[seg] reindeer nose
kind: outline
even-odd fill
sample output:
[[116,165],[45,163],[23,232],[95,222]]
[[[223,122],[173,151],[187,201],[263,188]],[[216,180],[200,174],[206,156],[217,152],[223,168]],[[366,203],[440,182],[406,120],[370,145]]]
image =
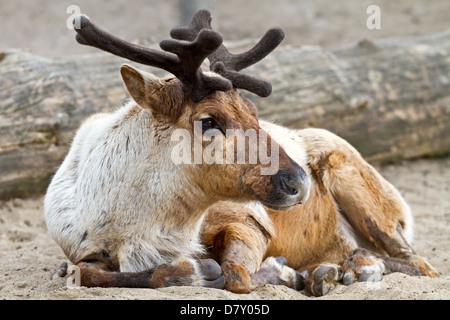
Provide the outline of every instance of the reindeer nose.
[[299,191],[298,186],[299,188],[297,181],[295,180],[290,179],[289,175],[288,177],[281,177],[280,180],[280,187],[282,191],[289,195],[294,195],[298,194]]
[[292,201],[294,201],[297,203],[303,203],[308,198],[309,192],[310,182],[309,178],[304,170],[296,163],[292,161],[292,166],[293,170],[285,171],[283,170],[278,172],[276,179],[277,180],[279,189]]

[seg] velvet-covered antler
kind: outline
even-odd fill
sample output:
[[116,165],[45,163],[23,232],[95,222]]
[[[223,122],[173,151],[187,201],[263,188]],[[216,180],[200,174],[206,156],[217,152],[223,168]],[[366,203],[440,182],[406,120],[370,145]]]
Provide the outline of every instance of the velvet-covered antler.
[[77,33],[76,40],[81,44],[92,46],[139,63],[163,69],[175,75],[181,82],[186,93],[196,102],[198,102],[210,94],[215,91],[227,91],[232,89],[232,85],[229,80],[216,76],[208,76],[203,73],[200,67],[204,60],[211,54],[219,48],[223,40],[219,33],[211,29],[200,30],[193,39],[188,41],[171,39],[162,41],[159,46],[165,51],[160,51],[136,45],[118,38],[108,33],[92,23],[88,17],[83,14],[75,18],[78,26],[74,29]]
[[[278,28],[274,28],[269,30],[253,48],[241,54],[231,54],[222,44],[208,56],[211,70],[221,75],[232,82],[234,87],[244,89],[263,97],[270,95],[272,88],[270,83],[246,74],[238,73],[243,69],[256,63],[261,60],[277,47],[284,38],[284,32]],[[171,37],[175,39],[182,40],[192,41],[204,30],[212,30],[211,25],[211,14],[206,10],[200,10],[194,16],[189,26],[175,28],[171,30]]]

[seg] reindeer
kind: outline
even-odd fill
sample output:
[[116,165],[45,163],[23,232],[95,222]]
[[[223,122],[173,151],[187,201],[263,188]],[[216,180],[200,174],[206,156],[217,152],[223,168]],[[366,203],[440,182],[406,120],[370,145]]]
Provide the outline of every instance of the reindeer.
[[[377,173],[348,142],[325,130],[319,129],[292,130],[258,119],[255,106],[236,92],[239,87],[263,96],[270,94],[270,85],[263,81],[237,72],[261,59],[281,42],[282,32],[278,29],[270,30],[255,47],[244,54],[232,55],[221,44],[221,38],[195,61],[194,72],[187,75],[165,62],[192,58],[193,52],[186,53],[188,47],[201,47],[219,35],[211,29],[209,12],[203,10],[197,13],[188,27],[176,28],[171,31],[172,40],[160,43],[163,49],[176,54],[178,58],[129,44],[106,33],[82,16],[78,41],[142,63],[162,68],[174,74],[177,78],[160,79],[126,65],[121,68],[122,77],[134,101],[112,115],[95,115],[82,126],[76,136],[70,152],[50,185],[45,202],[47,222],[50,232],[72,262],[80,266],[83,286],[104,286],[159,287],[173,285],[197,285],[224,288],[237,293],[246,293],[266,283],[281,284],[319,296],[327,293],[339,282],[350,284],[356,281],[380,280],[383,274],[397,272],[418,275],[438,276],[438,272],[409,246],[413,236],[411,211],[397,190]],[[261,164],[175,166],[164,155],[171,146],[168,137],[175,127],[192,128],[194,119],[200,119],[205,130],[215,128],[223,132],[225,127],[254,128],[269,134],[270,140],[279,142],[280,170],[273,176],[260,176]],[[214,74],[202,72],[198,65],[207,57]],[[231,137],[221,136],[224,146]]]
[[[287,155],[283,149],[260,128],[254,103],[239,94],[237,88],[245,89],[263,96],[270,94],[271,86],[266,82],[238,71],[266,57],[282,40],[285,34],[279,29],[270,30],[253,49],[240,55],[233,66],[227,65],[228,51],[223,47],[221,34],[212,30],[202,30],[190,41],[171,39],[160,42],[161,51],[138,46],[120,39],[100,29],[86,16],[78,16],[77,41],[147,65],[163,69],[174,75],[162,79],[126,64],[121,67],[120,73],[132,100],[115,112],[93,115],[82,124],[75,136],[68,154],[50,183],[44,201],[45,216],[49,234],[57,242],[71,262],[80,268],[80,278],[82,286],[123,287],[147,287],[154,288],[178,285],[189,285],[224,288],[224,279],[220,266],[212,259],[200,259],[203,248],[200,238],[200,230],[207,208],[220,201],[231,200],[244,202],[257,201],[273,208],[287,209],[306,200],[309,192],[309,178],[303,169]],[[173,163],[170,152],[178,142],[171,139],[174,132],[181,128],[190,134],[193,144],[198,143],[203,150],[210,142],[193,134],[198,122],[203,132],[213,129],[223,132],[224,128],[251,129],[263,138],[260,142],[268,152],[275,151],[279,170],[270,176],[261,172],[269,166],[262,162],[238,164]],[[204,60],[212,55],[222,69],[221,74],[202,71],[201,66]],[[222,134],[215,137],[226,153],[228,147],[236,138]]]

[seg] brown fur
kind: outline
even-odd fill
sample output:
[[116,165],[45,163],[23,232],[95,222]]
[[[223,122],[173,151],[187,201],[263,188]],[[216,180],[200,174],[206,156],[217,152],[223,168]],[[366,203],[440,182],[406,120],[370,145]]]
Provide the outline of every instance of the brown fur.
[[[364,266],[377,273],[402,272],[414,275],[440,276],[432,266],[416,254],[405,238],[405,233],[407,214],[405,205],[398,192],[344,140],[322,130],[307,129],[297,131],[305,145],[308,158],[307,164],[302,166],[311,178],[310,197],[306,202],[287,211],[277,211],[266,208],[270,218],[268,225],[274,228],[275,233],[268,234],[260,231],[265,226],[248,225],[250,212],[240,204],[227,202],[210,209],[202,229],[202,238],[206,246],[212,246],[217,236],[229,240],[222,245],[216,253],[220,258],[225,277],[226,289],[237,292],[248,292],[251,288],[247,280],[255,272],[255,265],[259,265],[269,256],[285,256],[288,266],[302,272],[306,277],[305,285],[310,294],[319,295],[326,294],[335,283],[344,279],[347,284],[370,276]],[[240,247],[239,251],[229,249],[234,247]],[[357,247],[364,247],[374,251],[368,251]],[[240,284],[236,284],[237,279],[243,279]],[[346,225],[347,233],[342,230]]]
[[193,282],[195,278],[195,270],[191,261],[180,261],[176,264],[158,266],[157,268],[140,272],[114,272],[108,271],[108,267],[97,262],[91,263],[82,262],[77,265],[80,269],[81,281],[81,285],[89,287],[125,287],[148,288],[157,288],[183,284]]

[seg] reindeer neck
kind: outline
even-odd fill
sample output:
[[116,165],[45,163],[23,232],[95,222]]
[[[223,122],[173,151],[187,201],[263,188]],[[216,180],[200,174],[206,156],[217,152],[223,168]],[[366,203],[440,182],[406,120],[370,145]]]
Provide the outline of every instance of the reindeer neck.
[[[215,200],[197,185],[191,177],[193,172],[189,165],[177,165],[171,158],[171,149],[176,143],[171,140],[171,135],[175,129],[172,125],[158,122],[153,119],[150,112],[135,105],[130,107],[125,118],[129,117],[130,127],[134,132],[135,140],[128,145],[129,151],[139,153],[141,169],[133,171],[138,173],[136,177],[137,185],[142,185],[145,194],[141,197],[146,199],[147,207],[151,208],[154,219],[153,223],[158,223],[169,229],[183,227],[189,228],[199,224],[205,211]],[[142,150],[148,150],[148,154],[143,158]]]

